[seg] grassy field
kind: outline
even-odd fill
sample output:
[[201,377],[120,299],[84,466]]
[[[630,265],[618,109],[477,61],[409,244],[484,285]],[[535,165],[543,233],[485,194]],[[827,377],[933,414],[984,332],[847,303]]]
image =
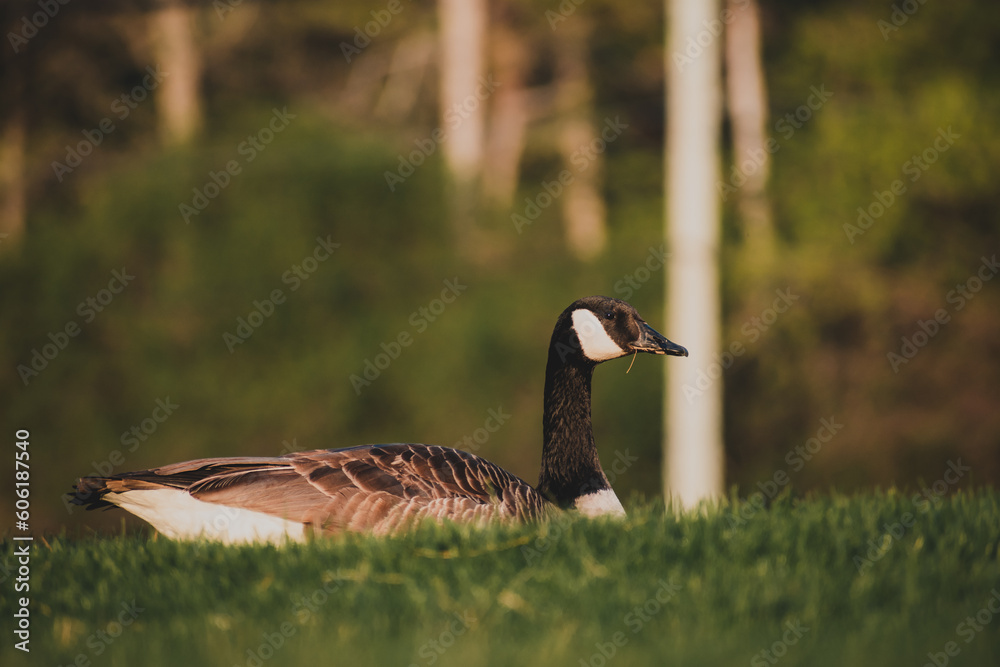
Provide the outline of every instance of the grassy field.
[[135,534],[104,539],[57,537],[37,540],[31,563],[32,631],[30,656],[13,649],[11,635],[15,565],[12,541],[4,540],[0,554],[7,570],[0,607],[5,626],[0,661],[4,665],[172,665],[194,666],[333,665],[703,665],[991,665],[1000,664],[1000,621],[989,606],[1000,611],[1000,492],[983,490],[933,500],[895,493],[779,500],[766,509],[743,500],[680,519],[654,506],[632,507],[627,522],[570,520],[532,526],[496,526],[485,529],[428,525],[392,540],[353,536],[279,548],[186,544]]

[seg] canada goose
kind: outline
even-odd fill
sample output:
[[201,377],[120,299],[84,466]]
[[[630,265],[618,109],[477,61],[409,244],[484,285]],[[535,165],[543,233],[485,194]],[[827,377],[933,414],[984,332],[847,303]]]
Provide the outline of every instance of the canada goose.
[[90,509],[118,506],[149,522],[164,535],[177,539],[208,538],[230,543],[262,541],[303,540],[310,532],[367,531],[385,535],[421,517],[467,521],[494,519],[524,520],[538,517],[550,507],[573,508],[588,516],[625,514],[600,465],[591,423],[591,378],[597,363],[639,352],[687,357],[688,350],[670,341],[650,327],[627,301],[594,295],[574,302],[558,317],[549,346],[544,389],[543,452],[537,489],[487,460],[461,450],[420,444],[365,445],[346,449],[302,451],[279,457],[243,457],[198,459],[147,470],[80,479],[71,500]]

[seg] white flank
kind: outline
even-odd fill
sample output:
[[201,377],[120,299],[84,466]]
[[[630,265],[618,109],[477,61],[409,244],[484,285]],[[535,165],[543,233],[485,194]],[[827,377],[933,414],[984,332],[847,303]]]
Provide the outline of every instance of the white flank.
[[177,489],[157,489],[153,490],[133,490],[120,493],[107,493],[103,498],[148,522],[167,537],[180,540],[203,539],[218,541],[229,544],[260,542],[282,543],[286,540],[303,541],[305,537],[305,528],[303,524],[262,513],[198,500],[185,491]]
[[611,339],[598,317],[590,309],[578,309],[572,312],[573,327],[577,334],[584,356],[593,361],[602,361],[619,357],[628,353]]
[[576,499],[575,504],[576,509],[582,514],[589,517],[608,516],[617,516],[624,517],[626,514],[624,509],[618,498],[612,489],[605,489],[587,494]]

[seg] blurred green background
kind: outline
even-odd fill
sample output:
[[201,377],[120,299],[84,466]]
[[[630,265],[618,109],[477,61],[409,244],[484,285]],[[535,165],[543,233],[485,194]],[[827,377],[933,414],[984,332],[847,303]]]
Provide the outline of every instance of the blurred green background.
[[[436,8],[431,2],[411,2],[349,63],[341,51],[378,6],[354,2],[205,4],[195,15],[201,61],[201,126],[191,141],[166,141],[154,102],[146,99],[121,119],[113,102],[142,84],[153,59],[144,31],[151,5],[70,4],[15,53],[10,38],[4,46],[4,127],[24,127],[23,228],[8,220],[0,244],[0,403],[10,452],[16,428],[31,430],[34,528],[113,528],[121,515],[69,512],[60,498],[78,475],[143,468],[203,456],[274,455],[291,450],[398,441],[455,445],[483,430],[492,409],[511,416],[474,450],[532,482],[537,479],[545,354],[554,319],[574,298],[597,293],[628,298],[654,327],[663,330],[663,271],[643,269],[663,243],[663,7],[589,0],[566,19],[588,24],[585,53],[594,125],[618,117],[629,125],[601,156],[599,190],[607,209],[605,246],[593,257],[583,259],[569,249],[559,207],[551,206],[519,234],[510,220],[564,168],[551,138],[558,114],[529,123],[513,203],[480,209],[471,245],[457,242],[440,149],[391,191],[384,176],[439,126],[434,68],[419,79],[406,113],[380,114],[374,92],[390,85],[384,64],[403,42],[435,28]],[[763,59],[770,113],[766,131],[778,141],[767,193],[774,212],[775,257],[762,269],[748,261],[733,196],[724,203],[724,342],[746,347],[725,372],[726,480],[745,495],[784,469],[795,492],[934,484],[956,460],[972,469],[956,486],[995,485],[1000,475],[1000,280],[977,281],[1000,249],[1000,191],[993,180],[1000,157],[1000,7],[990,2],[920,3],[898,30],[884,31],[894,7],[887,2],[762,2]],[[605,462],[626,449],[640,460],[614,481],[620,496],[660,494],[662,373],[674,360],[642,358],[626,376],[624,360],[598,369],[594,397],[595,435]],[[492,3],[491,20],[508,27],[529,62],[523,87],[545,92],[559,76],[552,29],[544,14],[557,3]],[[188,225],[180,209],[234,159],[242,168]],[[285,298],[232,353],[223,338],[278,288]],[[800,470],[785,458],[832,418],[844,427]],[[52,167],[106,118],[115,126],[69,174]],[[376,379],[358,391],[352,380],[404,331],[413,337]],[[295,115],[249,163],[243,142],[269,124],[276,108]],[[906,187],[862,235],[844,229],[890,190],[898,178]],[[73,321],[80,329],[35,376],[17,369],[26,366]],[[289,277],[317,249],[318,237],[340,246],[299,284]],[[807,103],[813,87],[833,94],[792,132],[780,121]],[[779,288],[800,297],[765,330],[757,325]],[[99,313],[85,302],[108,297],[114,270],[135,276]],[[419,310],[435,307],[448,280],[467,287],[432,320]],[[7,35],[34,5],[10,3],[3,8]],[[927,343],[894,370],[887,354],[903,352],[903,339]],[[721,175],[729,179],[734,162],[726,123]],[[948,316],[931,337],[918,334],[941,308]],[[932,149],[941,131],[952,137],[946,150]],[[157,404],[175,404],[167,418]]]

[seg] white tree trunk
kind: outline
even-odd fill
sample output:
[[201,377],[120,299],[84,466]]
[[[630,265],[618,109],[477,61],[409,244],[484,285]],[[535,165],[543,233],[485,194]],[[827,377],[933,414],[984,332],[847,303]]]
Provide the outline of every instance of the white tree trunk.
[[441,125],[447,137],[441,145],[452,188],[448,198],[452,208],[451,214],[458,238],[459,247],[466,254],[475,254],[476,245],[472,237],[484,151],[484,122],[488,91],[484,85],[485,40],[488,16],[486,0],[438,0],[440,52],[440,103]]
[[200,53],[194,37],[195,10],[180,3],[176,0],[171,0],[150,16],[154,52],[157,63],[166,74],[155,95],[160,133],[165,144],[185,143],[196,135],[202,125],[202,108],[200,90],[202,66]]
[[688,348],[691,356],[668,365],[666,388],[665,496],[688,508],[704,499],[720,496],[723,492],[722,377],[715,355],[720,349],[720,303],[718,265],[720,226],[719,196],[715,185],[718,178],[721,85],[720,66],[721,34],[714,35],[711,26],[722,27],[718,1],[667,0],[668,31],[666,52],[667,84],[666,210],[666,240],[671,253],[667,275],[666,335]]
[[439,0],[441,82],[440,87],[440,103],[443,116],[457,105],[462,109],[457,118],[452,115],[452,121],[442,117],[449,138],[441,145],[450,170],[464,178],[476,178],[482,165],[485,100],[475,99],[481,84],[480,80],[484,75],[484,56],[487,10],[485,0]]

